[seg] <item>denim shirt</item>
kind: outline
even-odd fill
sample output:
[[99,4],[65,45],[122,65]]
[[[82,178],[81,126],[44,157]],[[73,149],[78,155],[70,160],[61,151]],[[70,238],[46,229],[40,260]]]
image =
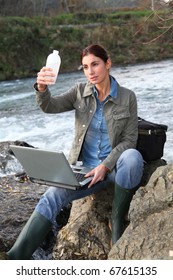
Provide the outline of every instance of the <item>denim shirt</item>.
[[[70,164],[74,164],[79,160],[81,160],[81,153],[86,134],[92,119],[97,109],[97,105],[93,90],[93,84],[89,82],[84,83],[79,83],[64,93],[56,96],[52,96],[48,87],[43,94],[37,91],[37,86],[35,85],[37,103],[44,112],[54,114],[60,113],[72,110],[75,110],[75,133],[68,159]],[[115,98],[111,96],[105,101],[103,108],[103,114],[105,119],[111,146],[111,151],[103,161],[103,163],[109,170],[113,170],[118,159],[122,152],[130,148],[135,148],[136,146],[138,135],[138,127],[137,104],[135,93],[128,89],[121,86],[117,82],[117,94]]]
[[88,167],[93,168],[99,165],[108,155],[111,151],[112,149],[107,129],[106,121],[103,112],[103,107],[105,103],[110,97],[116,98],[117,94],[117,85],[116,80],[112,77],[110,77],[111,86],[109,95],[107,96],[105,100],[101,102],[98,97],[98,93],[96,88],[94,85],[93,89],[97,104],[97,107],[89,126],[87,131],[83,145],[81,155],[82,153],[82,161],[84,165]]

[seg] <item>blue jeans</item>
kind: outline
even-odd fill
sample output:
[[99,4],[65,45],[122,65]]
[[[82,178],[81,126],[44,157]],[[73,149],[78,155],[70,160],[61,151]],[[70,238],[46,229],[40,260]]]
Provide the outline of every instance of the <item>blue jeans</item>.
[[143,173],[143,159],[141,155],[137,150],[133,149],[128,149],[122,153],[118,160],[114,170],[106,176],[105,180],[97,183],[90,188],[86,186],[78,190],[72,190],[61,188],[55,187],[51,187],[43,194],[38,203],[35,210],[45,217],[53,223],[55,223],[56,216],[58,215],[62,208],[66,206],[71,202],[78,199],[83,198],[90,195],[98,192],[105,188],[114,186],[116,182],[120,186],[127,189],[131,189],[137,187],[141,180]]

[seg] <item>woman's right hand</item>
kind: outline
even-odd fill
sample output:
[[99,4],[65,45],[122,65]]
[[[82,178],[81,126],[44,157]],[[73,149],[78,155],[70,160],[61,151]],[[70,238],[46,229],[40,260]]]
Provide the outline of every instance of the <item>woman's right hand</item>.
[[37,78],[36,83],[37,81],[37,87],[39,92],[44,92],[46,89],[47,85],[51,85],[54,81],[54,79],[55,75],[53,71],[50,67],[46,67],[46,66],[42,68],[41,68],[40,72],[37,73]]

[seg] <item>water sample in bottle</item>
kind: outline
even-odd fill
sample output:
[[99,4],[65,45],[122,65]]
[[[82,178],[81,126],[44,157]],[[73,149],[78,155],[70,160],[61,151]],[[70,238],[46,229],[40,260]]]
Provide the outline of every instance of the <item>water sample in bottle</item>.
[[52,53],[48,55],[46,62],[46,67],[48,67],[52,69],[53,69],[53,71],[55,75],[55,77],[50,77],[55,80],[51,83],[54,84],[55,84],[59,70],[61,62],[61,59],[59,55],[59,51],[55,50],[54,49]]

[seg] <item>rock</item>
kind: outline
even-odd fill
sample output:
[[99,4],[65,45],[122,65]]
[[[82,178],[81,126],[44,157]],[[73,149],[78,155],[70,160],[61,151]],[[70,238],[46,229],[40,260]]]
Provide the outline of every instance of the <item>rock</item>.
[[[112,188],[102,191],[99,194],[75,201],[63,210],[57,218],[62,228],[58,235],[55,229],[49,233],[45,241],[32,257],[35,259],[92,259],[98,260],[103,259],[129,259],[156,258],[168,258],[168,249],[173,250],[171,247],[172,223],[171,219],[172,207],[172,166],[166,165],[165,160],[159,160],[146,165],[143,178],[142,177],[141,186],[136,193],[132,201],[129,213],[130,225],[128,221],[126,230],[118,242],[111,249],[111,231],[109,225],[111,216],[112,200]],[[5,142],[0,144],[0,170],[2,175],[0,178],[0,196],[1,200],[0,217],[0,250],[8,250],[15,241],[19,233],[34,209],[41,195],[48,187],[31,183],[24,174],[18,177],[14,174],[8,175],[11,168],[17,165],[15,159],[9,152],[9,144],[14,142]]]
[[[41,195],[47,190],[47,186],[33,183],[29,180],[24,172],[21,168],[17,161],[11,153],[9,145],[14,144],[28,146],[28,144],[24,142],[14,141],[16,142],[0,142],[0,174],[1,172],[0,181],[0,198],[1,202],[0,213],[0,251],[8,251],[11,247],[15,241],[24,225],[25,225],[30,216],[39,200]],[[54,235],[56,232],[54,228],[48,235],[45,242],[43,243],[41,248],[39,248],[35,254],[35,259],[47,259],[51,258],[50,252],[53,246],[52,241],[54,242]],[[66,208],[62,209],[61,213],[57,217],[60,227],[63,227],[67,222],[70,213],[69,208],[69,204]],[[16,171],[20,170],[20,172],[14,173],[14,165],[16,167]],[[14,175],[6,175],[9,173]],[[13,171],[10,171],[10,167]]]
[[[107,259],[111,248],[111,231],[109,226],[111,218],[112,202],[112,197],[113,189],[110,188],[102,191],[96,195],[81,199],[73,202],[72,206],[71,213],[69,220],[67,224],[59,233],[57,237],[57,241],[54,247],[53,251],[53,255],[54,259],[97,259],[95,260],[103,259]],[[156,169],[158,167],[166,164],[165,160],[157,160],[145,165],[144,174],[141,182],[141,186],[145,186],[149,180],[150,176]],[[127,223],[128,226],[128,220]]]
[[145,187],[141,187],[136,193],[133,198],[129,211],[130,223],[122,236],[119,240],[113,247],[108,255],[108,259],[124,260],[125,259],[136,259],[140,260],[145,259],[173,259],[173,255],[171,258],[171,252],[173,249],[173,165],[171,164],[163,167],[159,167],[152,175],[148,183]]
[[22,228],[25,224],[33,211],[35,206],[39,199],[41,195],[45,190],[46,188],[45,186],[32,184],[29,180],[20,181],[16,181],[15,175],[11,176],[3,177],[0,178],[0,197],[1,201],[0,214],[0,250],[7,250],[11,247]]
[[87,197],[73,202],[70,216],[69,220],[67,224],[59,233],[57,237],[57,241],[54,247],[53,252],[53,259],[80,259],[84,260],[93,259],[107,259],[108,252],[110,251],[110,246],[111,232],[109,228],[109,223],[111,212],[112,191],[110,188],[110,191],[106,190],[100,192],[99,194]]

